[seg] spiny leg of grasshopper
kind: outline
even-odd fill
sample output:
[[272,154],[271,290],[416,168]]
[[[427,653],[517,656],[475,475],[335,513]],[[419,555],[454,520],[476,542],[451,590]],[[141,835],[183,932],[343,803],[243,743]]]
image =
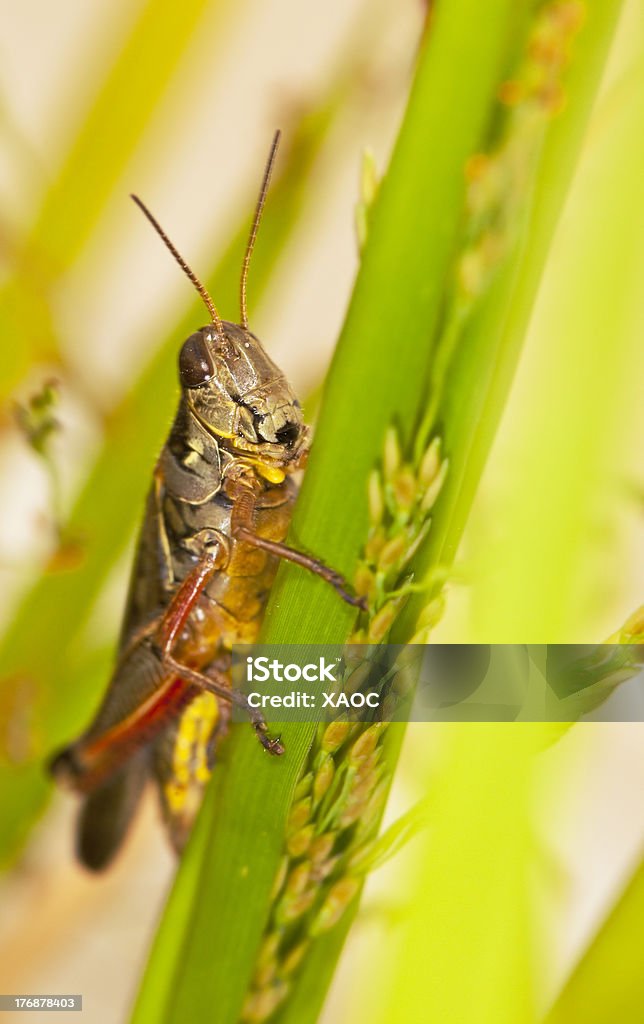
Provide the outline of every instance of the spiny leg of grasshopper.
[[341,574],[330,568],[320,560],[280,542],[271,541],[256,534],[253,529],[253,516],[255,508],[255,497],[251,489],[242,492],[236,500],[233,513],[232,528],[233,536],[238,540],[298,565],[320,577],[330,584],[345,602],[364,611],[367,610],[366,598],[352,593],[349,584]]
[[197,671],[179,662],[172,654],[177,639],[195,605],[214,573],[220,569],[225,555],[224,550],[218,545],[214,545],[184,580],[178,589],[160,623],[153,642],[164,665],[181,678],[227,702],[239,707],[247,714],[260,741],[266,750],[277,756],[285,751],[279,739],[270,737],[265,719],[259,710],[251,707],[245,694],[228,686],[227,676],[213,666],[205,672]]
[[227,702],[241,708],[248,717],[263,747],[270,753],[276,755],[281,755],[285,749],[278,736],[272,739],[268,732],[267,723],[259,710],[252,707],[244,694],[227,686],[225,681],[226,677],[212,670],[208,670],[208,675],[191,669],[179,662],[170,655],[164,655],[164,662],[172,671],[185,680]]

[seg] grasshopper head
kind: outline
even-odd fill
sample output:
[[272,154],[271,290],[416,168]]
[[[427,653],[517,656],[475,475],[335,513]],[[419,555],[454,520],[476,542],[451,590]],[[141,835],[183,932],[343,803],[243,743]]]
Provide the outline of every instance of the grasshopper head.
[[266,354],[258,338],[247,329],[223,320],[220,334],[212,324],[192,334],[183,344],[179,359],[179,378],[190,410],[204,428],[216,438],[224,448],[240,456],[245,456],[262,468],[268,479],[283,479],[283,474],[301,465],[308,446],[308,428],[304,425],[300,404],[283,374]]
[[210,295],[145,205],[137,196],[132,196],[198,292],[211,315],[211,323],[189,336],[182,346],[179,359],[179,377],[189,411],[222,447],[254,464],[262,475],[271,482],[280,483],[286,474],[302,465],[308,449],[308,430],[303,421],[300,405],[282,373],[266,355],[258,338],[249,331],[246,292],[248,270],[263,209],[280,135],[278,130],[274,136],[262,183],[242,266],[240,286],[241,325],[222,320]]

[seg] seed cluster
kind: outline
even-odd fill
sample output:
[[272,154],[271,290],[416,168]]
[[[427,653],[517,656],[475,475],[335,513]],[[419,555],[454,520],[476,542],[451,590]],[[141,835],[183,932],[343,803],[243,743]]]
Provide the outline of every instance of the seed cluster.
[[468,217],[467,222],[468,243],[462,252],[457,270],[456,290],[462,300],[472,302],[489,287],[490,276],[506,254],[524,218],[537,153],[547,124],[565,105],[564,77],[571,59],[574,40],[584,21],[585,5],[577,0],[557,0],[545,4],[537,11],[528,36],[524,57],[512,78],[504,82],[499,89],[499,100],[506,109],[503,127],[496,144],[488,152],[473,154],[466,167]]
[[528,35],[523,55],[512,77],[500,85],[498,97],[503,109],[491,144],[485,151],[472,154],[465,167],[466,190],[464,227],[452,285],[445,307],[442,326],[437,342],[431,375],[429,402],[419,435],[422,443],[435,432],[436,415],[443,392],[447,372],[468,323],[482,298],[487,294],[496,275],[506,264],[519,243],[529,215],[535,170],[549,124],[565,105],[565,74],[570,63],[577,34],[583,24],[586,6],[578,0],[555,0],[538,6]]
[[[443,486],[448,469],[448,460],[441,457],[441,440],[435,437],[417,460],[403,462],[398,436],[391,427],[386,433],[381,470],[373,470],[369,479],[369,535],[355,578],[356,591],[368,599],[368,612],[351,638],[351,642],[377,644],[385,639],[406,596],[415,586],[408,570],[413,556],[428,532],[433,507]],[[432,600],[417,634],[411,639],[411,643],[423,643],[428,625],[436,623],[442,610],[442,597]]]
[[[384,744],[388,728],[387,721],[367,723],[337,721],[319,726],[303,776],[297,785],[286,832],[285,850],[273,891],[273,908],[258,959],[252,985],[243,1009],[242,1021],[254,1024],[267,1020],[287,996],[294,973],[314,938],[335,926],[358,893],[373,858],[377,833],[390,782],[390,773],[385,769]],[[446,477],[447,461],[441,458],[440,440],[434,439],[417,463],[403,461],[397,435],[392,428],[386,435],[381,469],[373,472],[369,481],[370,532],[355,580],[356,590],[368,598],[368,610],[349,644],[377,644],[384,639],[412,582],[404,579],[413,555],[426,534],[432,509]],[[355,689],[359,670],[350,679],[350,689]],[[437,618],[436,600],[430,617]]]
[[310,754],[306,770],[297,786],[287,828],[285,852],[275,883],[270,921],[261,947],[251,988],[242,1012],[242,1021],[259,1023],[267,1020],[288,994],[292,977],[313,940],[334,926],[357,895],[369,863],[369,849],[376,835],[389,784],[384,767],[382,742],[387,730],[387,723],[362,724],[338,721],[320,726]]

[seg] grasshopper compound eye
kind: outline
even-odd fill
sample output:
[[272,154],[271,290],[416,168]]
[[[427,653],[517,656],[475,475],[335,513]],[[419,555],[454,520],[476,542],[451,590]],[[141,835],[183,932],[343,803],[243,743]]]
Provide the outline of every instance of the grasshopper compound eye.
[[182,386],[189,388],[195,388],[204,384],[214,376],[214,368],[203,332],[199,331],[191,335],[184,343],[181,350],[179,360],[179,375]]
[[295,423],[287,423],[286,425],[276,432],[277,443],[286,447],[291,448],[299,438],[300,430],[299,426]]

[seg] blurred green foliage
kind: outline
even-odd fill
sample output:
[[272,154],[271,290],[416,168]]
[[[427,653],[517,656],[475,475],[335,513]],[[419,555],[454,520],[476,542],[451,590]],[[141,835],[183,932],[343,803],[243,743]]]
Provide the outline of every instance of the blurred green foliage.
[[58,277],[73,263],[99,220],[109,195],[140,141],[141,134],[164,95],[206,11],[216,12],[221,22],[228,5],[224,0],[187,0],[179,6],[146,0],[109,67],[59,170],[46,191],[31,230],[19,246],[14,271],[0,293],[0,332],[3,337],[20,337],[20,345],[3,346],[3,365],[0,377],[0,395],[5,396],[35,360],[60,357],[60,349],[48,302]]

